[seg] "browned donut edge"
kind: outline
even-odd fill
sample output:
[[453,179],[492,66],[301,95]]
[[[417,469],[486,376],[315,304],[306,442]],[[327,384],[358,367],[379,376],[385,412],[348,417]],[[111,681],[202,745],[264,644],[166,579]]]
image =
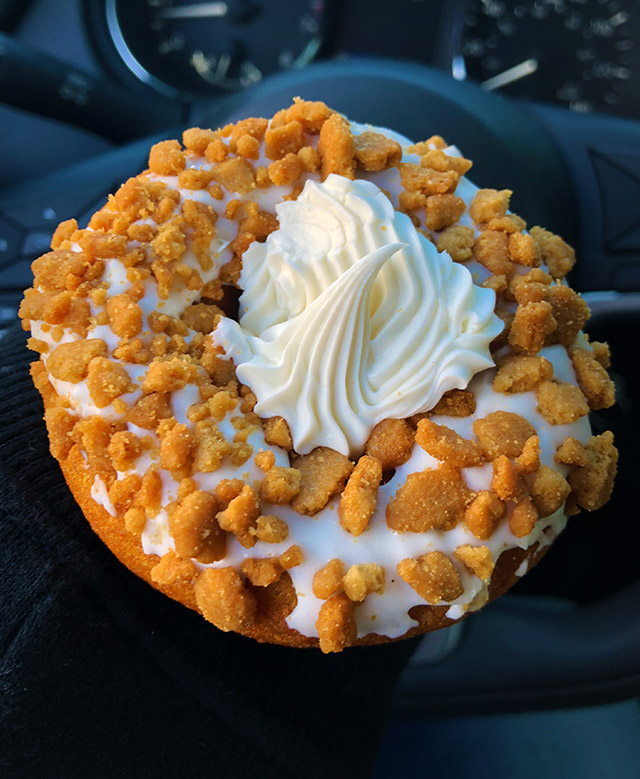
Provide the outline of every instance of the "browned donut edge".
[[[131,571],[156,589],[187,607],[199,612],[191,583],[161,586],[151,578],[151,571],[160,559],[157,555],[147,555],[142,551],[140,539],[126,531],[121,518],[112,516],[90,496],[96,473],[87,464],[78,447],[74,446],[66,460],[59,462],[67,484],[93,530],[119,560]],[[285,573],[278,582],[265,588],[250,587],[258,602],[258,612],[255,623],[239,632],[258,641],[300,648],[319,647],[318,639],[305,636],[287,626],[285,618],[295,605],[295,596],[289,575]],[[535,544],[527,550],[515,548],[501,553],[493,573],[489,589],[490,601],[505,593],[520,578],[514,573],[527,557],[530,569],[545,555],[548,545],[539,550]],[[411,616],[420,623],[400,637],[393,639],[373,633],[357,640],[354,645],[365,646],[398,641],[452,625],[457,621],[445,617],[448,606],[431,606],[426,604],[411,608]]]

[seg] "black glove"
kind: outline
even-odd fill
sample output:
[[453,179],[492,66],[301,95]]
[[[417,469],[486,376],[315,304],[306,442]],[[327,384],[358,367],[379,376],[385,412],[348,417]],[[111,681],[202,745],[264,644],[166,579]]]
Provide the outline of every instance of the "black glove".
[[33,357],[24,346],[25,334],[16,327],[0,340],[0,582],[2,668],[0,672],[0,772],[7,777],[173,777],[366,777],[372,768],[396,682],[418,639],[377,647],[355,648],[336,655],[257,643],[233,633],[222,633],[195,613],[152,589],[122,566],[93,533],[70,494],[55,460],[49,454],[41,401],[28,376],[28,364]]

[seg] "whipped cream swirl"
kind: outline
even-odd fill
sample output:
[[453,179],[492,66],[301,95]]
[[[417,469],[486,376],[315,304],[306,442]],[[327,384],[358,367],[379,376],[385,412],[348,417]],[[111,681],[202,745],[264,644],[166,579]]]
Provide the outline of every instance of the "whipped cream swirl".
[[253,243],[243,256],[239,323],[225,317],[211,336],[236,363],[238,379],[252,388],[258,400],[255,410],[262,417],[280,415],[288,421],[296,452],[307,453],[322,444],[352,457],[361,451],[373,427],[384,418],[403,418],[432,408],[447,390],[466,387],[474,374],[493,365],[488,344],[502,330],[503,324],[494,314],[495,292],[475,286],[467,269],[440,252],[416,229],[407,215],[395,211],[385,194],[373,183],[330,175],[322,184],[309,180],[297,200],[276,205],[279,227],[263,244]]

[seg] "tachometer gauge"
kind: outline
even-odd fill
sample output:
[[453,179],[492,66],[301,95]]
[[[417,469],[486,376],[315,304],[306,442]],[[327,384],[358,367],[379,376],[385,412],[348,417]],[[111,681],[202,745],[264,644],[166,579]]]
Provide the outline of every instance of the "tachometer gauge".
[[199,94],[222,90],[236,90],[248,87],[272,72],[303,66],[314,58],[322,44],[325,13],[325,0],[231,0],[204,2],[189,0],[85,0],[86,17],[97,47],[109,66],[123,79],[134,78],[165,93]]
[[472,78],[488,90],[497,90],[513,96],[561,104],[577,112],[602,112],[635,117],[640,116],[640,4],[632,0],[534,0],[510,2],[499,0],[470,0],[465,6],[461,38],[453,57],[452,66],[454,78]]

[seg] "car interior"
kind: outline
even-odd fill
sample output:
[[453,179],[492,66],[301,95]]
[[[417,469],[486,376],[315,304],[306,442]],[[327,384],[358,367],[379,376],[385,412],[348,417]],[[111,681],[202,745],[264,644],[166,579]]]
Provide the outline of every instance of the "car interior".
[[568,280],[590,306],[589,336],[610,343],[617,401],[613,408],[590,414],[594,433],[612,429],[621,455],[613,499],[600,511],[575,516],[545,559],[504,597],[471,619],[424,637],[398,687],[375,776],[388,777],[438,770],[445,776],[638,777],[640,771],[640,527],[635,516],[635,444],[640,439],[639,372],[633,338],[640,328],[640,4],[635,0],[289,0],[0,0],[0,329],[14,325],[22,291],[31,284],[30,262],[47,250],[57,222],[75,216],[82,227],[123,180],[145,168],[149,145],[195,126],[215,128],[249,115],[268,116],[296,96],[325,101],[354,120],[391,128],[417,141],[437,132],[474,161],[471,179],[480,186],[513,189],[513,209],[528,221],[559,233],[576,248],[578,261]]

